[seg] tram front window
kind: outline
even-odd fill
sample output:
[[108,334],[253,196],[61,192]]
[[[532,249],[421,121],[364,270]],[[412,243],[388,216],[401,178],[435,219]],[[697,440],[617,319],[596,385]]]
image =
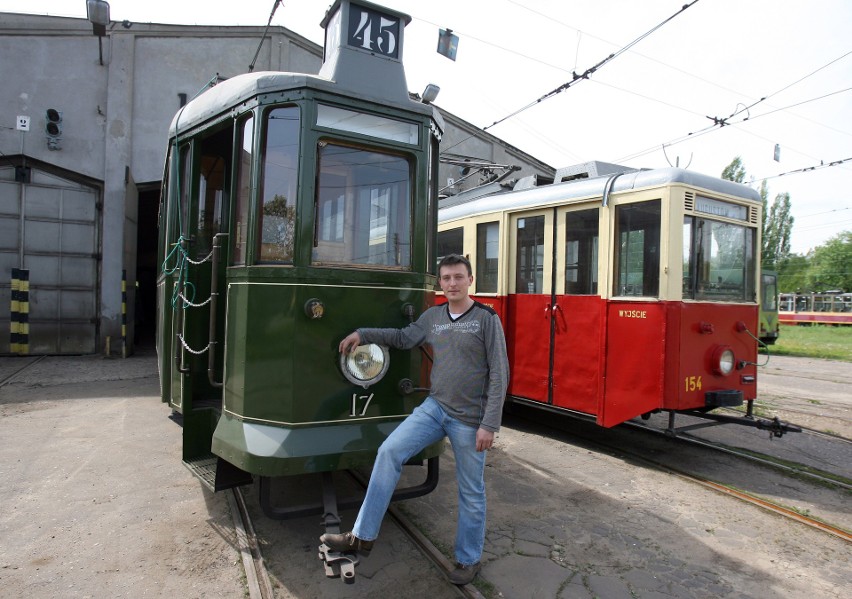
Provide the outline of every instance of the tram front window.
[[684,220],[684,284],[683,297],[698,300],[739,301],[755,301],[755,282],[756,271],[754,229],[746,226],[716,221],[699,217],[687,216]]
[[359,148],[320,142],[316,199],[314,242],[312,260],[314,264],[372,266],[401,269],[411,269],[410,241],[411,237],[411,164],[402,157]]
[[262,185],[260,191],[262,205],[259,217],[259,262],[293,263],[298,173],[300,116],[298,107],[290,106],[273,109],[269,112],[265,122],[266,130],[264,139]]

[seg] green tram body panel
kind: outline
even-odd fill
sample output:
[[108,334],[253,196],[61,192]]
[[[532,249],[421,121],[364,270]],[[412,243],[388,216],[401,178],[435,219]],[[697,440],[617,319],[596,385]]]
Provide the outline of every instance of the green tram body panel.
[[[235,280],[228,283],[225,371],[222,414],[213,436],[212,452],[250,473],[273,476],[344,469],[372,462],[383,439],[426,397],[423,392],[405,396],[399,389],[400,382],[420,372],[419,380],[413,380],[415,388],[428,386],[428,371],[420,350],[390,350],[390,367],[381,381],[367,389],[349,383],[339,370],[338,342],[358,325],[400,327],[408,323],[402,308],[409,303],[419,315],[431,302],[434,294],[424,291],[423,283],[409,287],[380,287],[357,284],[312,283],[278,277],[265,280]],[[304,306],[317,298],[324,305],[323,317],[310,319]],[[427,449],[417,459],[439,456],[443,445],[439,443]]]
[[[183,460],[209,459],[210,452],[253,475],[276,476],[337,470],[372,462],[382,441],[426,397],[423,391],[406,395],[399,388],[404,379],[417,388],[429,385],[429,363],[420,350],[390,350],[390,365],[382,380],[366,389],[348,382],[339,369],[338,342],[357,327],[402,327],[410,322],[404,307],[410,305],[416,318],[434,300],[439,144],[445,124],[437,108],[409,94],[402,64],[403,29],[411,17],[365,1],[335,0],[322,24],[328,28],[323,66],[318,74],[259,72],[238,75],[217,83],[183,106],[176,114],[169,129],[169,149],[164,171],[158,257],[163,267],[158,282],[157,347],[162,399],[183,418]],[[318,236],[322,222],[342,223],[340,214],[352,219],[352,239]],[[367,259],[338,258],[337,244],[351,249],[372,244],[374,228],[380,253]],[[276,218],[288,228],[289,246],[274,237]],[[320,300],[324,311],[319,319],[305,311],[310,300]],[[220,234],[223,238],[216,261],[204,258]],[[443,442],[426,449],[416,460],[439,456]],[[397,260],[381,261],[398,234]]]

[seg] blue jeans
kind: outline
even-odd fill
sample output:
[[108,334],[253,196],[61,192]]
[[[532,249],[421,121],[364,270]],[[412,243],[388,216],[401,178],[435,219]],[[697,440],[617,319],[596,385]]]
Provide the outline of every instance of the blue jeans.
[[402,465],[413,456],[429,445],[439,441],[445,436],[449,438],[455,457],[459,507],[455,551],[456,561],[465,566],[479,563],[484,545],[486,506],[484,475],[486,452],[476,452],[476,439],[477,427],[465,424],[449,416],[432,397],[427,397],[389,436],[380,447],[372,472],[367,492],[352,532],[360,539],[369,541],[377,538],[383,518],[401,474]]

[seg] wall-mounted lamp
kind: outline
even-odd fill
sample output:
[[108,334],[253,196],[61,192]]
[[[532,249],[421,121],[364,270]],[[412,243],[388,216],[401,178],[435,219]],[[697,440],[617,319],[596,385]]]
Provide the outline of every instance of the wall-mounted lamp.
[[103,66],[102,37],[106,35],[106,27],[110,22],[109,4],[104,0],[87,0],[87,17],[93,26],[93,34],[99,37],[99,63]]
[[436,85],[431,83],[427,85],[422,94],[422,103],[427,104],[433,103],[441,89]]

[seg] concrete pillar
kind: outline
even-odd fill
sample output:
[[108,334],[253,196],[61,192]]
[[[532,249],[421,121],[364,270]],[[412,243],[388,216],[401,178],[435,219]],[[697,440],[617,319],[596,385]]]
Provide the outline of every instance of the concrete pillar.
[[131,130],[134,89],[134,65],[135,35],[109,35],[107,110],[105,140],[104,196],[101,280],[100,333],[102,347],[106,336],[119,340],[121,333],[121,273],[124,268],[125,192],[127,168],[132,159]]

